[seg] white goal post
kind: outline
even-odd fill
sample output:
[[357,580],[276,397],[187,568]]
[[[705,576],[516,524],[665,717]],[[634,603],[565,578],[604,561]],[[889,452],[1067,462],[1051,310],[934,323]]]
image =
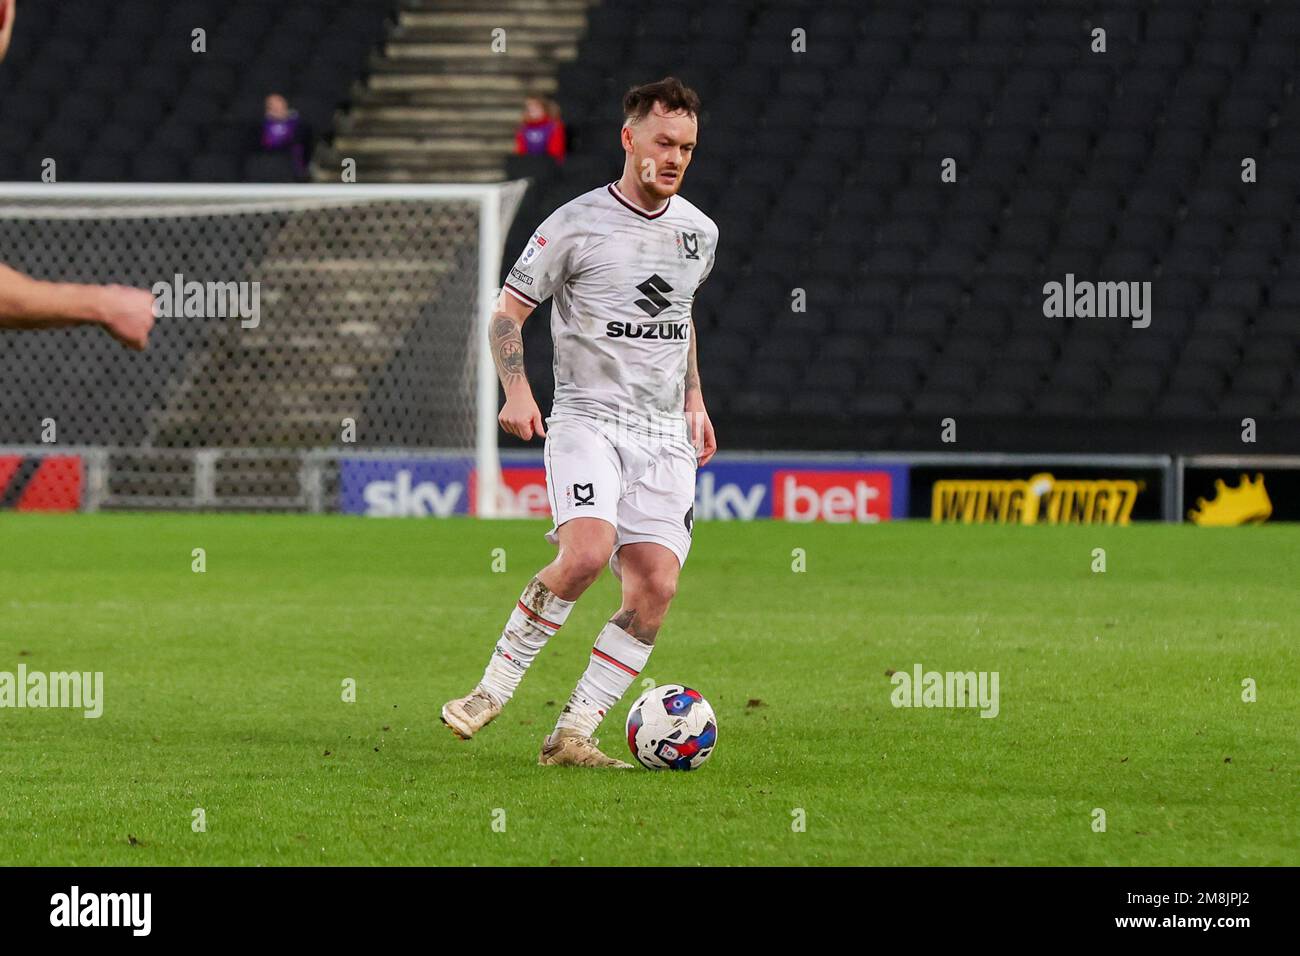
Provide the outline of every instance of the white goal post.
[[[257,451],[442,450],[474,456],[478,515],[497,516],[499,499],[497,376],[487,333],[502,266],[505,237],[529,182],[523,180],[492,184],[66,184],[0,183],[0,261],[42,279],[144,286],[176,282],[178,308],[185,278],[207,286],[210,311],[214,287],[251,288],[265,321],[225,311],[160,319],[144,361],[80,330],[8,337],[0,361],[0,445],[36,442],[35,420],[58,419],[61,444],[188,453]],[[153,404],[114,409],[80,386],[85,381],[110,382],[128,405],[134,392],[155,396]],[[339,444],[337,421],[363,408],[356,446]],[[140,498],[170,495],[148,487]]]

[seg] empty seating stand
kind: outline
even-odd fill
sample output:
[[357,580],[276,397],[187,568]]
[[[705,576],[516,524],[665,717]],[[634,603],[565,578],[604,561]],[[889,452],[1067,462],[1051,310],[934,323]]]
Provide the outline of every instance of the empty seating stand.
[[[559,204],[620,174],[620,95],[631,85],[677,73],[704,97],[700,143],[683,191],[721,225],[718,264],[696,303],[700,354],[710,408],[726,447],[938,448],[941,418],[956,417],[963,449],[1240,451],[1240,419],[1258,420],[1259,450],[1300,450],[1300,232],[1295,226],[1300,185],[1300,5],[1278,2],[959,0],[666,0],[644,7],[609,0],[591,5],[577,54],[549,78],[570,133],[567,163],[514,159],[507,171],[536,180],[508,240],[507,267],[538,221]],[[265,94],[281,91],[316,131],[325,135],[387,38],[399,35],[398,10],[431,10],[432,0],[65,0],[22,4],[20,32],[0,73],[0,180],[35,181],[50,157],[61,181],[279,181],[293,178],[281,158],[259,155],[255,142]],[[1044,285],[1069,276],[1081,281],[1151,283],[1151,324],[1136,329],[1126,318],[1044,314]],[[529,368],[545,408],[552,357],[544,320],[525,328]],[[485,0],[483,7],[525,11],[525,25],[546,0]],[[207,52],[193,52],[193,31],[202,28]],[[1097,29],[1105,30],[1106,52],[1092,50]],[[940,179],[949,159],[957,180]]]
[[[1277,421],[1270,440],[1300,442],[1300,231],[1294,227],[1300,176],[1300,94],[1295,88],[1300,6],[1276,3],[1063,3],[888,0],[702,4],[667,0],[642,16],[615,2],[593,8],[579,56],[560,70],[558,96],[576,148],[565,169],[543,176],[512,233],[509,259],[544,214],[582,190],[617,177],[623,160],[617,141],[620,95],[627,86],[676,73],[700,92],[704,102],[700,144],[682,192],[719,222],[719,260],[696,308],[703,380],[720,438],[731,447],[940,448],[940,418],[957,418],[962,449],[1240,450],[1240,418]],[[1151,326],[1137,329],[1125,318],[1044,316],[1044,284],[1077,280],[1151,283]],[[548,344],[540,327],[526,341],[534,374],[549,374]],[[791,311],[791,289],[804,289],[807,311]],[[1091,51],[1096,27],[1106,30],[1106,53]],[[941,182],[941,163],[955,162],[956,182]],[[1243,182],[1243,159],[1255,160],[1256,182]],[[804,53],[791,50],[795,29],[807,39]]]
[[[396,4],[390,0],[131,0],[114,4],[97,0],[62,0],[58,3],[23,3],[11,52],[0,72],[0,181],[37,181],[45,158],[55,159],[58,181],[292,181],[295,172],[286,157],[261,155],[257,143],[265,96],[275,91],[284,95],[311,129],[324,132],[383,35]],[[203,30],[204,53],[195,51],[195,30]]]

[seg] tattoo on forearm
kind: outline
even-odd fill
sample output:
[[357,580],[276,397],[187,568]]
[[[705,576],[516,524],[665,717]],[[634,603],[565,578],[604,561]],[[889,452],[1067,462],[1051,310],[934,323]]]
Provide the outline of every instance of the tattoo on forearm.
[[504,313],[495,313],[492,317],[490,339],[491,349],[502,386],[507,389],[517,382],[525,379],[522,336],[520,325]]
[[691,326],[691,334],[685,383],[685,389],[688,393],[693,390],[700,390],[701,386],[698,365],[696,342],[696,330],[692,319]]

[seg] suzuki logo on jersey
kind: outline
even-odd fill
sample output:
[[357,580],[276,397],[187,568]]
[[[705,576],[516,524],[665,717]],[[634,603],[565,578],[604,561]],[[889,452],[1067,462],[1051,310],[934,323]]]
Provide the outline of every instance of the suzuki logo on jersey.
[[594,506],[594,488],[592,483],[580,484],[575,483],[572,489],[572,493],[575,506]]
[[633,302],[651,317],[655,317],[670,305],[669,299],[665,298],[664,293],[672,292],[673,288],[659,274],[655,274],[635,287],[647,297],[643,299],[637,299]]
[[680,234],[681,244],[685,253],[684,258],[690,260],[697,260],[700,258],[699,253],[698,234],[694,233],[689,233],[683,232]]
[[688,339],[688,323],[643,325],[635,323],[612,321],[607,323],[606,336],[614,338],[624,337],[652,340],[671,340],[684,341]]

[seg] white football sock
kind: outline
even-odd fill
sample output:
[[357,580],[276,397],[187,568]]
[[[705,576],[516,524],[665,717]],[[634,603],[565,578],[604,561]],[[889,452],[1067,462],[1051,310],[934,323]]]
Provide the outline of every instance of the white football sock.
[[621,628],[611,622],[606,624],[600,633],[593,648],[589,664],[557,721],[556,730],[565,729],[575,730],[585,736],[591,736],[609,709],[615,705],[643,669],[654,646],[643,643]]
[[549,639],[558,631],[569,615],[575,602],[566,601],[553,594],[535,577],[529,583],[511,614],[484,673],[480,686],[502,705],[510,700],[528,668]]

